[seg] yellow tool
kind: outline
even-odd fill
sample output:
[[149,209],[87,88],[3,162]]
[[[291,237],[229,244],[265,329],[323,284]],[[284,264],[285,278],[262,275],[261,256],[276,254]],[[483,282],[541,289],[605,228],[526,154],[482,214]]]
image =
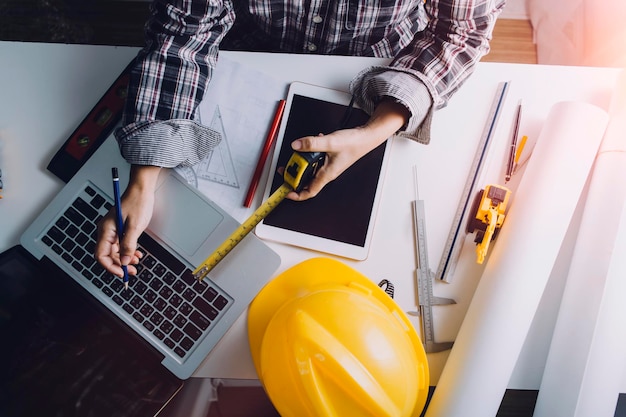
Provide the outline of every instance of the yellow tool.
[[476,249],[477,259],[477,263],[482,264],[486,256],[491,241],[495,239],[499,230],[503,226],[508,203],[512,192],[508,188],[498,185],[487,185],[476,197],[472,210],[472,214],[467,225],[467,233],[477,232],[474,241],[477,245]]
[[294,190],[298,192],[313,179],[318,170],[323,164],[325,160],[325,153],[321,152],[294,152],[291,156],[284,170],[283,176],[284,182],[279,188],[270,195],[266,201],[259,206],[251,216],[247,219],[193,272],[194,277],[200,281],[249,233],[285,198],[290,191]]

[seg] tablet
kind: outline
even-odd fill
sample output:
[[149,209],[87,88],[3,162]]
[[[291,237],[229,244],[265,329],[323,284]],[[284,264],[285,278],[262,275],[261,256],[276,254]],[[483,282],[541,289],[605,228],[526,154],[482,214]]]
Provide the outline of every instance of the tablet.
[[[374,229],[374,223],[382,191],[383,180],[391,142],[387,140],[358,161],[335,180],[327,185],[315,198],[300,202],[284,199],[256,228],[255,233],[261,238],[357,260],[363,260],[367,258]],[[283,183],[282,177],[276,173],[277,167],[284,167],[293,152],[290,145],[292,141],[304,136],[330,133],[342,127],[349,128],[362,125],[370,118],[362,109],[348,106],[352,97],[347,93],[303,83],[292,83],[289,89],[286,106],[270,167],[271,175],[264,192],[264,200]]]

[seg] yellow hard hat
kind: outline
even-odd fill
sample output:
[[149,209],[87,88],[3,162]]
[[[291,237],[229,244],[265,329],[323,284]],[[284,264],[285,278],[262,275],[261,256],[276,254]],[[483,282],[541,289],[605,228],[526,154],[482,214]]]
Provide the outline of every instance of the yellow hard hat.
[[263,288],[250,305],[248,319],[248,333],[253,361],[258,375],[271,401],[282,417],[358,417],[362,416],[391,417],[419,416],[427,399],[429,380],[427,357],[416,331],[404,313],[386,293],[369,279],[341,262],[327,258],[314,258],[299,264],[282,273]]

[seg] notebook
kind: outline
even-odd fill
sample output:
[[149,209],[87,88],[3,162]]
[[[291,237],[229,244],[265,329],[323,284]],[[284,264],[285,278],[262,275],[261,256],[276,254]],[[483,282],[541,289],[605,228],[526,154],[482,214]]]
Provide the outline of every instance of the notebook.
[[[2,308],[9,313],[3,326],[23,340],[20,351],[4,346],[23,359],[13,371],[4,370],[0,402],[6,401],[2,415],[33,415],[37,410],[56,415],[155,415],[181,387],[182,381],[191,375],[280,265],[280,257],[254,235],[247,236],[200,284],[192,278],[192,272],[239,224],[172,170],[162,170],[157,188],[155,209],[151,223],[139,241],[140,249],[144,254],[137,277],[131,277],[128,290],[124,290],[121,280],[110,275],[93,259],[97,223],[113,204],[111,167],[118,167],[121,190],[126,187],[130,167],[120,155],[114,138],[109,136],[21,236],[20,245],[6,255],[20,272],[29,271],[20,281],[17,273],[3,274]],[[20,310],[29,304],[27,317],[11,312]],[[11,354],[2,359],[12,364]],[[32,392],[21,399],[18,393]]]

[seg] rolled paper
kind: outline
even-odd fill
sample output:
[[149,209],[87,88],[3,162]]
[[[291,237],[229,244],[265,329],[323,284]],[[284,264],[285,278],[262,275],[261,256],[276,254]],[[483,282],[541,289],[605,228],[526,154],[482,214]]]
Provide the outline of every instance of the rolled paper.
[[513,197],[509,212],[486,265],[426,413],[426,417],[461,417],[474,416],[487,417],[496,415],[529,329],[591,169],[606,127],[608,114],[600,108],[584,102],[559,102],[552,107],[547,117],[523,176]]
[[534,414],[538,417],[579,417],[592,415],[596,417],[613,417],[626,364],[626,303],[622,302],[626,290],[626,214],[625,210],[626,194],[626,72],[622,72],[609,111],[610,119],[594,166],[571,262],[543,375]]

